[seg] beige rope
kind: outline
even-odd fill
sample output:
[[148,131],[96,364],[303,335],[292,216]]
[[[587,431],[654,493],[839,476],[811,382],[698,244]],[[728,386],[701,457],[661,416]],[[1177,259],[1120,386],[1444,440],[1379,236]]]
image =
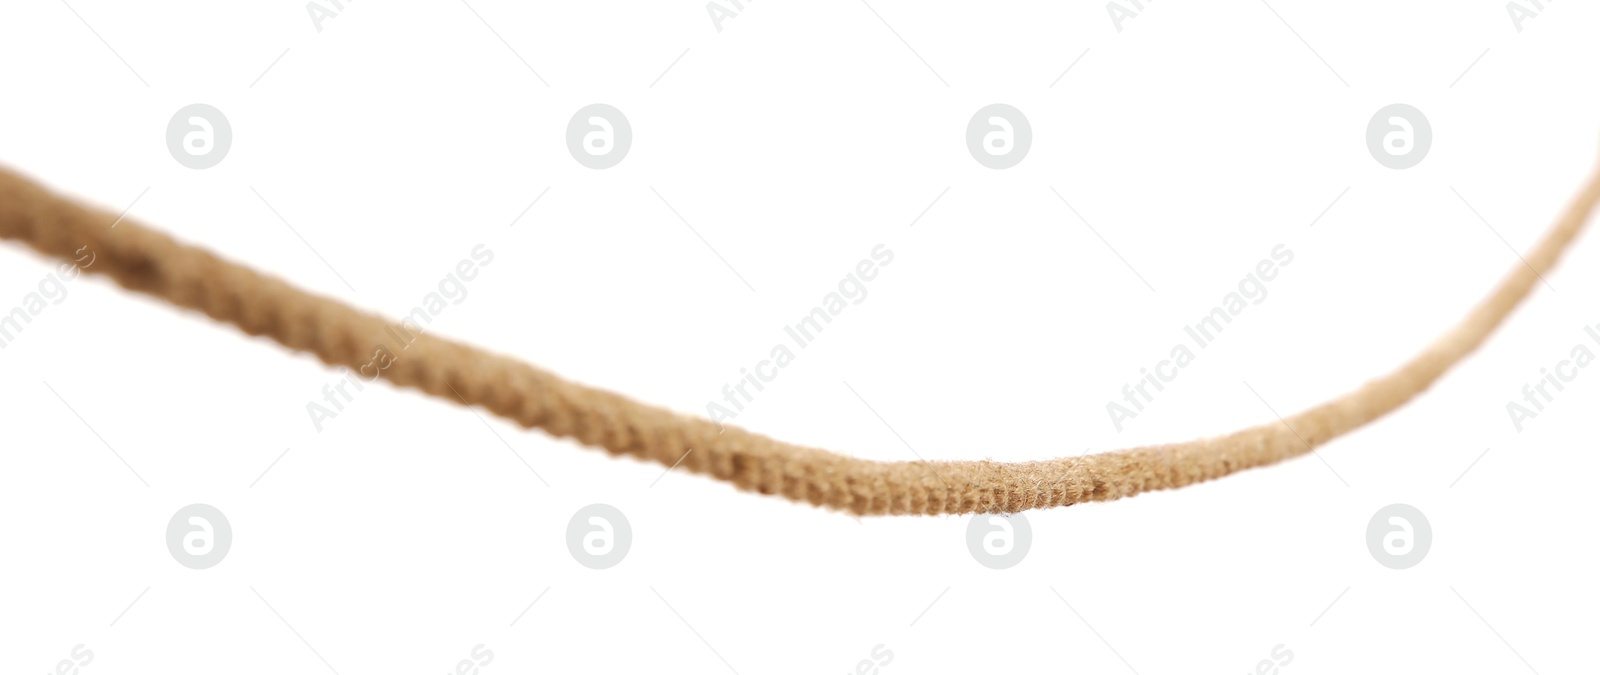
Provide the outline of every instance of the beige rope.
[[861,514],[924,514],[1006,512],[1120,498],[1151,490],[1179,487],[1295,457],[1392,411],[1431,386],[1444,372],[1478,347],[1553,267],[1584,224],[1600,196],[1600,173],[1593,177],[1537,245],[1468,316],[1412,360],[1356,390],[1295,415],[1221,437],[1068,458],[1012,463],[986,461],[876,462],[782,442],[741,429],[647,405],[615,393],[578,384],[505,356],[424,333],[383,370],[372,367],[375,347],[386,344],[387,321],[331,299],[316,296],[125,219],[112,229],[116,216],[55,195],[27,179],[0,168],[0,237],[20,240],[44,254],[70,260],[86,245],[97,257],[86,271],[107,275],[121,285],[199,311],[253,335],[265,335],[290,348],[314,354],[328,364],[344,366],[443,398],[483,407],[509,420],[610,451],[710,475],[748,490]]

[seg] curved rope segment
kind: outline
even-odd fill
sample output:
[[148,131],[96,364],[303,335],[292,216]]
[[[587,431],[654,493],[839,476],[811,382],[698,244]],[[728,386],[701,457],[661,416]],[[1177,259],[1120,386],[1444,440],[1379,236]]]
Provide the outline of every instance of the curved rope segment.
[[[1482,344],[1555,264],[1582,228],[1600,197],[1600,176],[1596,174],[1529,254],[1457,325],[1405,364],[1357,389],[1287,418],[1218,437],[1068,458],[1012,463],[987,461],[879,462],[792,444],[643,403],[612,392],[571,382],[537,367],[469,345],[424,334],[378,375],[397,385],[486,409],[504,418],[619,455],[626,455],[709,475],[743,489],[864,515],[1003,513],[1121,498],[1147,491],[1180,487],[1296,457],[1389,413],[1430,387],[1441,375]],[[0,168],[0,238],[20,240],[45,255],[73,261],[85,245],[97,256],[87,271],[106,275],[125,288],[155,296],[340,366],[358,370],[371,362],[374,345],[385,345],[385,319],[302,290],[128,220],[54,194],[22,176]]]

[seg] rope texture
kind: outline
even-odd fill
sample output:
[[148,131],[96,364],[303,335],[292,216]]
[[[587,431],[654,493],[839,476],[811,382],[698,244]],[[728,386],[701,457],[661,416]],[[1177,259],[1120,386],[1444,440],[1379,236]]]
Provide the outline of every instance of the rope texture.
[[[1391,412],[1431,386],[1444,372],[1477,348],[1557,263],[1600,199],[1600,175],[1596,173],[1530,253],[1459,324],[1405,364],[1355,390],[1288,418],[1213,438],[1050,460],[1010,463],[988,461],[878,462],[787,443],[734,427],[644,404],[615,393],[578,384],[524,362],[424,333],[381,376],[395,384],[486,409],[511,421],[609,451],[709,475],[746,490],[863,515],[1003,513],[1121,498],[1152,490],[1176,488],[1296,457]],[[328,364],[357,369],[371,360],[373,346],[385,344],[385,319],[307,292],[113,214],[56,195],[24,177],[0,167],[0,238],[20,240],[43,254],[69,260],[85,245],[95,252],[96,262],[85,271],[106,275],[124,287],[160,298],[316,356]]]

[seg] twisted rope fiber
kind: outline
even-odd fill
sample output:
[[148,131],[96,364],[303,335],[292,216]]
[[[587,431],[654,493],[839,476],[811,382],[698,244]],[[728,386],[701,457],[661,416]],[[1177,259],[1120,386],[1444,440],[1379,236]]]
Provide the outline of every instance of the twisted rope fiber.
[[[864,515],[1003,513],[1126,497],[1147,491],[1180,487],[1298,456],[1391,412],[1432,385],[1447,370],[1478,347],[1558,261],[1600,199],[1600,175],[1596,173],[1530,253],[1459,324],[1405,364],[1351,392],[1284,419],[1213,438],[1052,460],[1006,463],[987,461],[907,462],[870,461],[775,440],[748,431],[638,402],[619,394],[574,383],[524,362],[424,333],[380,375],[395,384],[484,408],[522,425],[606,450],[714,476],[743,489]],[[125,219],[110,228],[117,216],[54,194],[20,175],[0,168],[0,237],[20,240],[43,254],[69,260],[85,245],[98,256],[88,272],[104,274],[126,288],[154,296],[319,358],[326,363],[359,370],[384,341],[385,319],[309,293]]]

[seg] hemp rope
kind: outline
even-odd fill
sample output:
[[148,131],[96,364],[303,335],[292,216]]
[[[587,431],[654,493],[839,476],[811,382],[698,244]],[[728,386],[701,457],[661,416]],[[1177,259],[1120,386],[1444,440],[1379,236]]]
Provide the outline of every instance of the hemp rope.
[[[1011,463],[987,461],[897,462],[871,461],[779,441],[735,427],[641,403],[616,393],[578,384],[512,358],[424,333],[380,375],[394,384],[488,410],[522,425],[603,449],[715,477],[743,489],[865,515],[1000,513],[1121,498],[1152,490],[1175,488],[1295,457],[1391,412],[1428,388],[1450,368],[1483,343],[1559,259],[1600,199],[1600,173],[1596,173],[1533,250],[1456,326],[1407,363],[1349,393],[1292,416],[1218,437],[1067,458]],[[28,179],[0,167],[0,238],[19,239],[43,254],[69,260],[85,245],[97,255],[88,272],[108,275],[120,285],[198,311],[252,335],[270,337],[285,346],[355,370],[370,360],[370,348],[384,342],[385,320],[331,299],[317,296],[130,221],[56,195]]]

